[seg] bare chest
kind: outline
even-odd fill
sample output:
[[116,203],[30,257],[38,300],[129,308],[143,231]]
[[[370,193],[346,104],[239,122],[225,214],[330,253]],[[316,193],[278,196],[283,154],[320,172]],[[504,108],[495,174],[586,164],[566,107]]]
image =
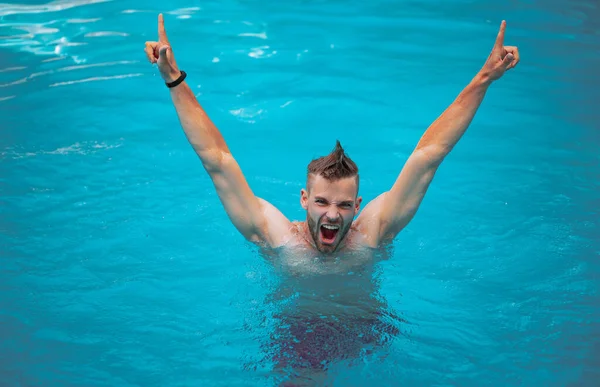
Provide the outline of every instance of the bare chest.
[[291,236],[288,242],[277,251],[277,260],[282,269],[291,274],[305,274],[328,275],[332,274],[341,275],[352,275],[373,262],[375,254],[374,250],[366,245],[360,233],[355,230],[349,231],[343,246],[335,253],[325,255],[319,252],[301,230],[296,230]]

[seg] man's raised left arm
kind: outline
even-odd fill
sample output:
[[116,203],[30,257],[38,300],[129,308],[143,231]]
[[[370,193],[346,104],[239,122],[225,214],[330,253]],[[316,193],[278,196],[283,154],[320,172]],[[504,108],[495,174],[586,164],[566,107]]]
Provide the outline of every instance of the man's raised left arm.
[[519,55],[517,47],[503,45],[506,22],[503,20],[494,46],[486,62],[482,68],[445,111],[428,127],[402,169],[391,189],[381,195],[365,207],[360,217],[376,229],[368,232],[376,234],[377,244],[383,241],[393,239],[410,221],[414,217],[439,166],[463,135],[469,126],[482,102],[486,93],[493,81],[497,80],[508,70],[515,67],[519,61]]

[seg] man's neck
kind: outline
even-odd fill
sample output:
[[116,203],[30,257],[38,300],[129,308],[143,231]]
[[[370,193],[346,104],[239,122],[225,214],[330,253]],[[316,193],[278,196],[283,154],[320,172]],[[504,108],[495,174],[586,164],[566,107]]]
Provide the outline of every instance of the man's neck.
[[316,250],[317,250],[316,243],[309,229],[307,221],[303,221],[299,223],[300,233],[303,239],[312,247]]

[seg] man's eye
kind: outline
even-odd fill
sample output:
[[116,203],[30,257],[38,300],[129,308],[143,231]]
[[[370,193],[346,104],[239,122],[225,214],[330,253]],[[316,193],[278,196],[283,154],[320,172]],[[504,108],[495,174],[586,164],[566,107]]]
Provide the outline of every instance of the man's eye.
[[325,202],[325,201],[321,199],[318,199],[317,198],[316,203],[320,204],[324,204]]

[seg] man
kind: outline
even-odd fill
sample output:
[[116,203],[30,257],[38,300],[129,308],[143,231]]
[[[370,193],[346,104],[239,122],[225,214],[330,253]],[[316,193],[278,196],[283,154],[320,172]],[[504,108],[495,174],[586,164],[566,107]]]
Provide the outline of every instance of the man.
[[[359,194],[359,176],[357,166],[345,153],[339,142],[330,154],[312,161],[308,166],[306,188],[301,190],[300,202],[306,213],[306,221],[291,222],[273,205],[254,195],[221,134],[199,104],[185,80],[186,74],[179,69],[165,31],[162,13],[158,18],[158,41],[146,42],[146,52],[149,62],[157,64],[161,75],[168,87],[183,130],[210,177],[229,218],[244,237],[267,250],[285,256],[279,262],[297,285],[290,293],[299,294],[290,313],[282,314],[289,337],[283,343],[284,350],[276,356],[282,364],[291,356],[305,364],[307,368],[318,369],[323,362],[359,353],[363,345],[380,341],[380,336],[373,336],[365,326],[376,325],[383,306],[370,298],[374,292],[370,279],[372,272],[371,254],[360,254],[389,244],[414,216],[439,166],[466,131],[491,84],[519,63],[518,48],[503,45],[506,23],[502,22],[493,48],[485,64],[455,100],[425,132],[389,190],[376,198],[359,213],[362,200]],[[339,336],[341,331],[354,331],[352,339],[363,338],[358,342],[353,342],[346,336]],[[324,322],[325,315],[334,317]],[[319,275],[306,277],[306,273]],[[284,289],[276,295],[286,294]]]
[[506,22],[502,22],[494,47],[483,67],[441,116],[427,129],[389,191],[383,193],[366,206],[354,222],[354,218],[359,212],[362,199],[358,194],[359,180],[357,166],[345,154],[339,143],[331,154],[310,163],[306,189],[301,190],[301,204],[307,214],[306,221],[292,223],[272,204],[254,195],[220,132],[211,121],[184,80],[185,74],[179,70],[165,31],[163,16],[159,14],[157,42],[146,42],[146,53],[151,63],[157,63],[161,76],[170,88],[170,93],[183,130],[211,178],[226,213],[237,229],[246,239],[267,248],[290,248],[304,246],[324,254],[350,251],[367,247],[377,247],[390,242],[413,218],[439,166],[467,129],[491,84],[519,62],[518,48],[503,45]]

